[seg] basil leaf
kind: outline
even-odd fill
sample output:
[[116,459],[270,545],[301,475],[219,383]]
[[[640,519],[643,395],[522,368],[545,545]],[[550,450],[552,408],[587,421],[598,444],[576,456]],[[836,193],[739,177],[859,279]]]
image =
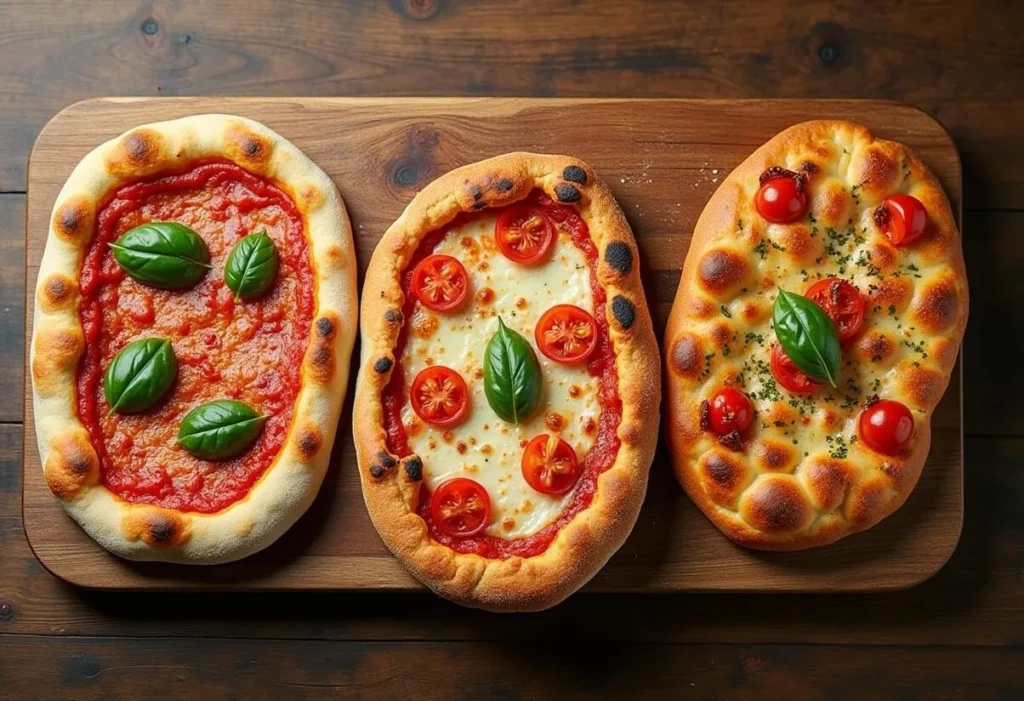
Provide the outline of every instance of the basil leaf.
[[264,294],[273,284],[278,270],[279,256],[276,246],[268,234],[264,231],[249,235],[239,240],[232,249],[227,260],[224,276],[226,284],[235,294],[236,299],[252,299]]
[[773,321],[777,338],[787,356],[804,372],[816,380],[826,382],[835,387],[841,360],[841,350],[834,324],[825,312],[810,299],[780,289],[773,310]]
[[211,266],[209,262],[209,252],[203,239],[189,227],[175,222],[151,222],[130,229],[109,246],[113,249],[116,262],[129,275],[138,282],[157,288],[172,290],[189,288],[197,283]]
[[144,411],[159,401],[171,387],[177,374],[177,361],[170,341],[163,338],[148,338],[127,344],[115,357],[104,374],[104,393],[110,411],[124,414]]
[[222,460],[237,456],[248,448],[257,437],[267,416],[262,416],[246,404],[232,400],[223,399],[200,405],[189,412],[182,421],[179,428],[178,443],[195,457],[208,460]]
[[517,424],[528,418],[538,405],[541,393],[541,379],[540,368],[532,346],[521,334],[507,328],[499,316],[497,330],[487,345],[484,366],[484,387],[487,400],[493,410],[503,420]]

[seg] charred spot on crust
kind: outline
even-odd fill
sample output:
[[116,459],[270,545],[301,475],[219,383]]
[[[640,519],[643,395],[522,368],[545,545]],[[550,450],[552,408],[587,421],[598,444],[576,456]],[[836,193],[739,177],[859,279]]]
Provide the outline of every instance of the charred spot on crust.
[[336,327],[333,321],[326,317],[321,317],[316,322],[317,333],[324,338],[329,338],[333,336]]
[[698,271],[700,283],[708,290],[714,292],[723,292],[737,284],[746,276],[748,268],[747,262],[736,254],[730,251],[721,249],[712,249],[701,258]]
[[699,408],[699,421],[701,430],[706,431],[710,430],[710,403],[707,399],[701,401]]
[[700,340],[692,334],[684,333],[677,338],[672,348],[672,361],[674,369],[680,374],[689,375],[695,375],[700,371],[703,360]]
[[379,479],[384,476],[386,471],[384,467],[380,465],[376,464],[372,464],[369,471],[371,476],[375,479]]
[[954,323],[958,316],[959,304],[959,296],[955,281],[951,280],[941,280],[936,284],[930,285],[923,290],[923,294],[914,310],[916,319],[926,328],[934,332],[939,332],[944,330]]
[[727,488],[735,487],[740,481],[743,475],[743,466],[730,457],[715,450],[704,460],[703,471],[710,480],[719,486]]
[[58,273],[52,275],[47,278],[42,287],[41,301],[43,308],[54,309],[58,308],[71,299],[77,287],[75,281]]
[[392,468],[396,466],[398,462],[396,458],[389,453],[385,451],[381,451],[378,456],[379,461],[382,466],[386,469]]
[[156,517],[149,525],[149,540],[154,544],[165,544],[174,540],[176,529],[175,523],[169,519],[161,517]]
[[768,471],[778,471],[786,469],[790,464],[794,457],[793,453],[788,446],[769,440],[765,440],[756,443],[753,450],[757,464],[762,469]]
[[633,257],[631,249],[626,243],[619,241],[613,241],[606,247],[604,259],[607,264],[622,275],[626,275],[631,271],[633,262]]
[[810,506],[800,489],[790,477],[777,475],[764,479],[746,495],[743,506],[744,519],[764,532],[776,534],[795,532],[805,527],[811,518]]
[[612,299],[612,313],[622,329],[627,330],[632,326],[635,321],[635,308],[632,302],[621,295],[618,295]]
[[385,321],[389,323],[400,323],[403,319],[403,315],[401,311],[397,309],[392,308],[385,311],[384,316]]
[[806,173],[811,174],[816,173],[819,169],[817,165],[809,161],[805,161],[801,166],[801,170]]
[[263,147],[261,143],[255,139],[251,138],[247,138],[242,141],[241,148],[243,153],[250,157],[255,157],[261,152]]
[[560,202],[573,203],[580,201],[582,196],[580,192],[575,186],[568,183],[560,183],[554,187],[554,190],[556,197]]
[[376,360],[373,365],[374,370],[378,373],[381,374],[387,373],[393,366],[393,361],[387,357],[381,357]]
[[759,185],[763,186],[771,180],[781,178],[791,178],[795,181],[798,192],[802,192],[805,188],[807,179],[805,173],[791,171],[776,165],[768,167],[759,177]]
[[587,174],[581,167],[574,165],[570,165],[562,170],[562,178],[567,181],[580,184],[586,184],[587,180]]
[[144,132],[133,132],[127,136],[124,142],[125,151],[131,160],[136,162],[145,161],[148,154],[151,148],[153,140]]
[[421,459],[417,456],[413,456],[406,459],[404,466],[405,472],[408,478],[414,481],[418,481],[422,479],[422,469],[423,465]]
[[483,191],[479,185],[473,185],[470,190],[470,194],[471,194],[474,200],[480,200],[483,196]]
[[843,502],[847,490],[852,483],[853,477],[849,468],[841,462],[833,459],[819,459],[808,464],[804,470],[808,490],[820,509],[831,511],[837,507]]
[[475,210],[481,210],[487,207],[489,205],[484,201],[478,201],[473,203],[472,208]]
[[64,239],[75,240],[89,236],[91,232],[94,216],[93,204],[83,197],[75,197],[63,203],[54,214],[51,224],[56,234]]
[[508,193],[514,188],[514,184],[512,180],[508,178],[500,178],[496,184],[496,189],[501,193]]
[[296,445],[300,453],[307,458],[311,458],[317,454],[321,445],[321,439],[318,430],[313,427],[308,427],[299,433],[296,440]]

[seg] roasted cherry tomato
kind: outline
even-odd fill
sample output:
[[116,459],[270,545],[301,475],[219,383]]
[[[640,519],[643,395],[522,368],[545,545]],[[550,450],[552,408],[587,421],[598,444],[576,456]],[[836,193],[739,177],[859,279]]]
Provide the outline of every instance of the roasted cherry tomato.
[[541,434],[530,440],[525,449],[522,459],[522,474],[529,485],[538,492],[549,494],[563,494],[571,489],[579,476],[579,465],[575,452],[569,443],[553,435]]
[[521,204],[511,206],[505,209],[497,220],[495,231],[495,238],[499,249],[504,256],[515,262],[525,264],[535,264],[545,259],[551,250],[555,241],[555,228],[552,222],[542,210],[531,205]]
[[804,294],[825,311],[835,325],[839,341],[844,344],[854,338],[864,325],[866,301],[856,286],[849,282],[838,278],[826,278],[815,282]]
[[859,431],[862,439],[869,448],[886,455],[898,455],[905,452],[913,439],[915,425],[913,417],[909,409],[901,403],[893,400],[881,400],[872,404],[862,412],[859,422]]
[[775,344],[773,348],[770,363],[771,372],[777,383],[789,391],[798,394],[810,394],[825,384],[817,381],[802,371],[786,354],[779,344]]
[[574,363],[585,359],[593,352],[597,344],[597,325],[593,316],[583,309],[573,305],[564,304],[552,307],[541,316],[535,328],[535,337],[538,347],[544,355],[555,361],[563,363]]
[[708,417],[711,430],[717,435],[722,436],[736,431],[742,434],[752,422],[754,410],[749,398],[743,393],[733,388],[723,388],[713,395],[709,403],[709,413]]
[[440,530],[452,536],[465,537],[475,535],[483,530],[490,522],[491,506],[489,495],[484,487],[471,479],[458,477],[448,480],[439,485],[432,495],[430,508],[432,519]]
[[455,258],[445,255],[431,255],[420,262],[414,269],[412,279],[412,288],[415,295],[424,306],[436,311],[450,311],[460,306],[466,297],[469,289],[469,279],[465,267]]
[[411,384],[410,395],[411,405],[417,415],[426,422],[436,426],[447,427],[456,424],[465,416],[469,403],[469,394],[464,380],[455,370],[442,366],[430,366],[418,373]]
[[884,199],[883,205],[887,212],[882,228],[888,239],[895,245],[906,244],[911,242],[923,235],[927,226],[927,213],[923,204],[913,196],[907,195],[895,195]]
[[756,208],[760,215],[770,222],[779,223],[785,223],[794,221],[803,217],[807,210],[808,202],[807,194],[799,186],[796,178],[789,175],[778,175],[767,180],[760,186],[755,199]]

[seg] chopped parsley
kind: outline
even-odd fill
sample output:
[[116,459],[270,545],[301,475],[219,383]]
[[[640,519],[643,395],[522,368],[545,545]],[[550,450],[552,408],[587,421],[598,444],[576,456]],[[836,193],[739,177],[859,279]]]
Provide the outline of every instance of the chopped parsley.
[[829,455],[834,459],[845,459],[848,454],[848,447],[845,440],[842,435],[837,435],[835,436],[826,436],[826,441],[829,447]]

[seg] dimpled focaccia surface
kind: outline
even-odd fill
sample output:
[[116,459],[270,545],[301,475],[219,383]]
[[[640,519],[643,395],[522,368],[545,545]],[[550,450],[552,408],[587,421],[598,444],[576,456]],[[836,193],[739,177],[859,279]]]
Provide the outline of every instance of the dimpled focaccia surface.
[[[900,507],[916,484],[929,450],[931,413],[947,387],[967,320],[968,290],[958,231],[948,201],[936,179],[906,146],[875,138],[866,127],[843,121],[816,121],[793,126],[762,146],[724,180],[697,222],[665,336],[667,436],[676,476],[692,499],[727,536],[746,546],[768,549],[797,549],[825,544],[870,527]],[[851,281],[868,300],[864,326],[858,336],[843,348],[839,380],[808,395],[791,394],[774,381],[769,366],[773,343],[772,310],[779,288],[802,295],[811,284],[829,276]],[[876,397],[903,402],[912,412],[917,430],[910,451],[897,458],[874,452],[858,437],[858,420],[867,400]],[[805,175],[809,204],[807,216],[788,224],[769,223],[754,207],[761,173],[774,165]],[[726,385],[746,392],[757,412],[739,451],[722,445],[713,433],[701,429],[700,404]],[[875,210],[886,197],[897,194],[910,194],[924,204],[930,221],[925,235],[907,245],[893,246],[875,221]]]

